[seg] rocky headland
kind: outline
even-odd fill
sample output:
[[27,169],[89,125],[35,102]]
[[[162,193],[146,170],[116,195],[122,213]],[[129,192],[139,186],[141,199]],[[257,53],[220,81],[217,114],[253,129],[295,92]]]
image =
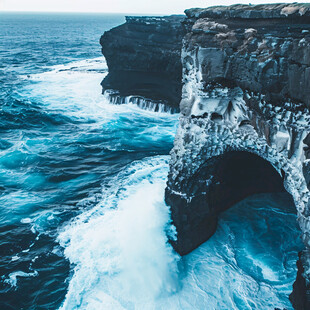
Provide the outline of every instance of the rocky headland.
[[244,5],[222,6],[203,9],[190,9],[185,11],[186,16],[159,17],[129,17],[125,24],[113,29],[102,36],[101,43],[109,68],[109,74],[102,83],[104,89],[117,103],[125,102],[127,98],[139,98],[143,101],[152,99],[175,109],[180,106],[180,123],[171,154],[170,169],[166,191],[166,202],[170,206],[172,219],[178,234],[177,241],[171,241],[175,249],[182,255],[188,253],[207,240],[215,232],[219,213],[244,198],[255,193],[286,190],[294,199],[305,248],[300,254],[297,278],[290,298],[295,309],[310,309],[310,112],[310,4],[296,4]]

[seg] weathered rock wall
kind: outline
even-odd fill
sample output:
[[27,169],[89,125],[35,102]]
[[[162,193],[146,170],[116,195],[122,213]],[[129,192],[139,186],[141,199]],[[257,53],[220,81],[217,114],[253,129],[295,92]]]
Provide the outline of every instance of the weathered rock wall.
[[138,95],[151,99],[160,100],[176,109],[179,105],[181,97],[182,87],[182,70],[181,59],[182,39],[185,33],[184,27],[182,23],[186,16],[180,16],[176,15],[165,17],[126,17],[126,23],[104,33],[100,41],[102,48],[102,52],[106,59],[109,70],[109,74],[102,82],[103,90],[112,89],[119,91],[121,96]]
[[[166,198],[172,208],[177,208],[171,199],[169,192],[183,193],[188,187],[187,181],[192,177],[195,165],[200,168],[196,157],[202,149],[206,149],[206,154],[202,154],[200,166],[206,160],[222,153],[231,142],[226,142],[227,135],[234,144],[233,150],[245,150],[246,148],[273,163],[280,170],[285,170],[281,165],[278,156],[283,156],[282,165],[290,165],[299,171],[297,178],[309,186],[309,137],[310,119],[309,111],[310,71],[310,22],[308,5],[277,5],[217,7],[187,10],[189,31],[184,37],[182,53],[183,77],[183,91],[180,105],[181,117],[180,125],[172,155],[172,159]],[[264,146],[262,150],[250,150],[253,141]],[[300,211],[307,215],[308,198],[304,198],[306,206],[303,202]],[[288,191],[297,191],[297,185],[293,186],[286,181]],[[178,176],[186,181],[183,189]],[[308,221],[303,220],[304,230],[308,225]],[[268,147],[274,154],[268,156]],[[293,173],[286,171],[286,178]],[[187,253],[190,249],[178,249]],[[275,157],[279,164],[272,162]],[[179,168],[185,166],[189,171]],[[194,193],[185,193],[192,197]],[[179,229],[184,229],[183,222]],[[222,139],[215,139],[219,135]],[[212,216],[216,217],[216,210]]]
[[[310,303],[310,202],[309,187],[310,77],[310,30],[309,5],[277,5],[217,7],[187,10],[187,24],[190,29],[184,38],[182,51],[183,83],[180,123],[171,155],[170,170],[166,191],[166,201],[171,209],[172,219],[176,227],[178,238],[173,244],[178,253],[186,254],[208,239],[215,232],[218,214],[240,199],[256,192],[280,190],[281,182],[294,199],[305,248],[298,266],[299,270],[292,301],[296,309],[307,309]],[[265,161],[266,165],[258,161],[257,157]],[[229,176],[231,171],[235,171],[235,177]],[[278,179],[271,170],[277,171]],[[264,183],[261,171],[266,178]]]
[[268,102],[282,102],[289,98],[297,102],[301,102],[310,107],[310,10],[302,5],[296,13],[285,16],[287,6],[279,5],[271,8],[267,6],[260,6],[260,10],[250,6],[237,6],[227,9],[222,7],[203,10],[187,10],[186,14],[192,22],[192,30],[186,35],[184,49],[191,57],[195,57],[199,63],[202,80],[205,84],[218,81],[227,85],[233,85],[256,92],[264,93]]

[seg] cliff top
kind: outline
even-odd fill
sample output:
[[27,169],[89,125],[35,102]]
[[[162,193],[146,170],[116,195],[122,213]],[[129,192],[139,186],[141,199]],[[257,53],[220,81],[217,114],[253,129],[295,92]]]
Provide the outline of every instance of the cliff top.
[[222,19],[220,18],[229,19],[270,19],[274,18],[278,19],[293,18],[300,18],[305,17],[310,18],[310,3],[293,3],[289,4],[285,3],[280,3],[276,4],[247,5],[239,4],[228,6],[216,6],[205,8],[193,8],[184,11],[188,18],[205,18]]
[[168,16],[126,16],[126,23],[135,23],[133,24],[141,23],[145,24],[146,23],[159,24],[157,23],[165,22],[174,23],[172,22],[180,23],[181,20],[185,19],[185,15],[170,15]]

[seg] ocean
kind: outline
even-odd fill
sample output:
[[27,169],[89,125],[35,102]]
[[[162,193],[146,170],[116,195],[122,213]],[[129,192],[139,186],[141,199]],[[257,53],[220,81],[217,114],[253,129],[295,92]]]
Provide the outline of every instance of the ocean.
[[182,258],[177,255],[167,241],[167,235],[175,236],[168,207],[164,204],[164,192],[169,166],[169,157],[178,123],[178,114],[174,114],[144,110],[133,104],[113,105],[102,94],[100,83],[108,71],[99,42],[103,32],[124,22],[124,16],[115,14],[84,14],[0,13],[0,264],[0,309],[234,309],[255,309],[292,308],[288,299],[296,274],[297,253],[302,249],[293,203],[284,193],[264,194],[249,197],[221,215],[217,231],[211,239],[190,254]]

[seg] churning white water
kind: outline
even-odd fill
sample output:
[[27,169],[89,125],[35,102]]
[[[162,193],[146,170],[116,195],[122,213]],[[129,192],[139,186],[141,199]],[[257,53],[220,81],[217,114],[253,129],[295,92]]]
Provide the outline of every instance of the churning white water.
[[70,283],[68,295],[63,308],[68,309],[79,307],[85,309],[152,308],[156,307],[156,300],[162,296],[168,296],[177,291],[178,287],[178,276],[177,265],[178,257],[167,243],[166,233],[172,228],[169,222],[169,211],[163,201],[163,195],[167,170],[167,157],[156,157],[132,164],[112,182],[111,188],[106,191],[102,200],[95,208],[83,214],[60,234],[59,241],[65,248],[65,254],[72,263],[76,264],[75,273]]
[[66,298],[61,309],[274,309],[274,307],[291,308],[288,298],[296,273],[295,265],[297,256],[298,230],[290,205],[282,194],[255,196],[241,203],[224,214],[215,235],[207,242],[184,258],[180,258],[167,242],[167,234],[173,235],[168,209],[164,202],[164,191],[166,178],[168,171],[168,157],[161,156],[142,160],[131,165],[112,182],[110,187],[104,191],[102,200],[96,207],[82,214],[67,226],[59,235],[59,242],[65,249],[65,255],[75,267]]

